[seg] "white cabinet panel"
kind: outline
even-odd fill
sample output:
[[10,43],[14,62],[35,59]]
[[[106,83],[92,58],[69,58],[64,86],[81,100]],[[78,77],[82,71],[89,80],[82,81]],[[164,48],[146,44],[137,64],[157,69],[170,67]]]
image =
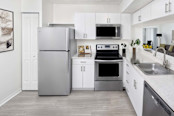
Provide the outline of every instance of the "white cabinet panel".
[[22,89],[25,90],[38,90],[38,68],[37,63],[38,65],[37,54],[38,47],[37,38],[37,29],[39,25],[39,15],[37,14],[22,14]]
[[73,89],[82,88],[83,86],[83,82],[82,84],[83,80],[82,75],[83,77],[82,69],[82,65],[73,65],[72,70],[72,78],[73,76],[72,81],[72,85]]
[[152,2],[152,8],[151,13],[152,19],[154,19],[159,18],[164,16],[167,10],[167,5],[165,1],[166,0],[154,0],[156,1]]
[[108,13],[109,20],[109,24],[120,24],[121,23],[120,19],[121,20],[120,14],[118,13]]
[[107,24],[108,22],[108,14],[106,13],[96,13],[96,24]]
[[95,27],[96,29],[95,18],[95,13],[77,13],[75,16],[75,38],[78,39],[95,39],[96,37],[96,33],[95,29],[96,31]]
[[94,88],[94,65],[86,65],[84,66],[83,79],[83,87],[86,88]]
[[143,102],[143,98],[144,86],[144,82],[143,78],[139,75],[133,67],[132,64],[125,60],[126,64],[126,80],[125,84],[127,93],[135,110],[137,115],[138,116],[142,116]]
[[151,19],[151,12],[152,4],[151,3],[149,4],[143,8],[141,10],[141,20],[142,22],[147,21]]
[[78,39],[84,39],[85,37],[84,33],[85,35],[85,14],[83,13],[77,13],[79,14],[75,14],[75,38]]
[[131,14],[121,14],[121,18],[122,32],[122,39],[127,39],[125,40],[130,39],[131,39],[131,23],[132,25],[131,20]]
[[140,10],[136,12],[133,14],[133,24],[137,24],[141,22],[141,11]]
[[94,89],[94,60],[87,60],[77,59],[73,59],[72,72],[72,78],[73,82],[72,80],[73,89]]
[[119,13],[96,13],[96,24],[119,24],[121,23],[120,19],[121,21],[120,17],[121,18]]
[[85,27],[86,31],[86,39],[95,39],[96,37],[96,28],[95,17],[95,13],[86,13],[85,16],[85,25],[86,29]]

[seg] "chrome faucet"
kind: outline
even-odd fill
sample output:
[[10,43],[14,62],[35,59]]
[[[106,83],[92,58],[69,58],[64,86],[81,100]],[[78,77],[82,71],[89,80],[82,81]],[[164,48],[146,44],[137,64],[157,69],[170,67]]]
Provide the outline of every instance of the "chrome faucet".
[[163,66],[166,68],[167,68],[168,62],[166,59],[166,50],[162,47],[160,47],[156,49],[154,56],[156,56],[158,50],[161,50],[159,49],[163,50],[164,54]]

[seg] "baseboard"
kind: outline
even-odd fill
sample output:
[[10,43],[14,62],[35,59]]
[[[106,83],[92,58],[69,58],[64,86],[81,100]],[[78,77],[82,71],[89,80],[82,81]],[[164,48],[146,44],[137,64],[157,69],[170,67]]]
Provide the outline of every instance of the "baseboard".
[[0,107],[6,103],[14,97],[19,94],[19,93],[23,90],[20,89],[16,90],[16,91],[12,93],[1,101],[0,102]]

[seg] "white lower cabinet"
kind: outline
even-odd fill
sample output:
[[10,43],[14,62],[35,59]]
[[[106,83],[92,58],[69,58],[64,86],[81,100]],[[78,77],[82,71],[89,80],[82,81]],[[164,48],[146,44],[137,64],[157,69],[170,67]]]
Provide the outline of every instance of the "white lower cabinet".
[[75,89],[94,89],[94,60],[85,60],[77,59],[73,59],[72,72],[72,88]]
[[143,100],[144,84],[144,80],[133,67],[132,64],[125,60],[124,60],[126,63],[125,78],[124,76],[125,80],[124,84],[128,95],[134,108],[137,115],[138,116],[142,116],[143,104]]

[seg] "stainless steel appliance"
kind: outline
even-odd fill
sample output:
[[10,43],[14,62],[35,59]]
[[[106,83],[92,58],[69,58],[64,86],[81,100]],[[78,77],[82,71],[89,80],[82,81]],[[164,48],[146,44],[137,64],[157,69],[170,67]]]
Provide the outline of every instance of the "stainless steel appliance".
[[95,90],[123,90],[123,81],[122,83],[123,77],[123,59],[121,55],[119,53],[119,45],[118,45],[112,44],[114,45],[96,45],[96,49],[95,66]]
[[41,95],[69,95],[71,91],[71,56],[75,54],[76,52],[76,43],[74,37],[74,29],[62,27],[44,27],[38,29],[38,41],[39,45],[38,62],[38,94]]
[[96,27],[96,33],[97,39],[103,39],[101,38],[106,39],[121,39],[121,24],[97,24]]
[[174,113],[169,107],[152,88],[145,82],[144,91],[144,95],[143,110],[143,116],[174,116]]

